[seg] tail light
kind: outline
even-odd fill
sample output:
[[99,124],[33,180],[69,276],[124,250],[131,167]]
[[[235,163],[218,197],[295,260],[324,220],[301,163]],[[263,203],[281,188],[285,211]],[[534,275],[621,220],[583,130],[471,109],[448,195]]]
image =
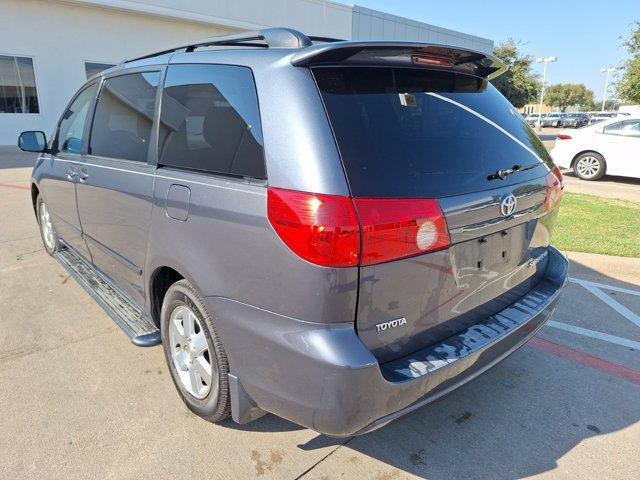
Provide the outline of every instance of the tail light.
[[558,206],[562,198],[564,185],[563,177],[558,167],[556,167],[546,175],[545,179],[547,187],[544,208],[544,212],[549,212]]
[[572,138],[572,136],[571,135],[563,134],[557,134],[557,140],[571,140]]
[[268,188],[268,218],[279,237],[297,255],[313,264],[329,267],[348,267],[360,265],[371,265],[448,248],[450,241],[444,216],[436,200],[384,199],[352,199],[347,197],[317,194]]
[[357,198],[353,200],[362,227],[362,247],[360,265],[371,265],[448,248],[450,244],[450,240],[445,219],[437,201],[429,199],[365,199]]
[[329,267],[349,267],[358,265],[360,250],[360,229],[355,210],[350,198],[337,196],[305,193],[301,192],[268,188],[268,217],[274,229],[284,243],[295,253],[302,258],[317,265]]

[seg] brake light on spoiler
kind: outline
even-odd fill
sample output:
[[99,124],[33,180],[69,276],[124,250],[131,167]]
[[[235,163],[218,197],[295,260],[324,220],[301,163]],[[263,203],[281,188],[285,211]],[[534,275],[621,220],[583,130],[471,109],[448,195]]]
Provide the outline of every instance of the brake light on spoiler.
[[413,55],[411,58],[413,63],[418,65],[429,66],[444,67],[451,68],[455,65],[452,60],[448,58],[444,58],[440,57],[423,55]]
[[313,264],[329,267],[346,267],[372,265],[444,249],[451,245],[446,220],[436,199],[386,199],[352,198],[279,189],[269,187],[267,205],[269,221],[280,238],[295,254]]

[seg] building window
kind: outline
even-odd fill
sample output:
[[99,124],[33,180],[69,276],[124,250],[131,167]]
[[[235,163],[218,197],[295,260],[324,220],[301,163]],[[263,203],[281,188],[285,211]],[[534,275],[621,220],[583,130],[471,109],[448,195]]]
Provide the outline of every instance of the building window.
[[101,72],[116,65],[113,64],[105,63],[85,62],[85,66],[86,78],[88,79]]
[[28,57],[24,57],[0,55],[0,113],[39,113],[39,106],[36,87],[33,60]]

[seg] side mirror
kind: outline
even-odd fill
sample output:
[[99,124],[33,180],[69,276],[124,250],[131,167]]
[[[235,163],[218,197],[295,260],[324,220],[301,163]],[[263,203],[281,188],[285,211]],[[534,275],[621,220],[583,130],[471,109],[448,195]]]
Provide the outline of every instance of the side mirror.
[[47,144],[46,135],[41,131],[25,131],[20,134],[18,141],[18,146],[21,150],[29,152],[41,153],[47,151]]

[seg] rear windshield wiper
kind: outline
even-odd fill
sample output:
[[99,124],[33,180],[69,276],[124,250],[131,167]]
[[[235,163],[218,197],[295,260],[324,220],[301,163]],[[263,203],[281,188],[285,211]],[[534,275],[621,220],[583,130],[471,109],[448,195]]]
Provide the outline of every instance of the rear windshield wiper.
[[518,165],[514,165],[513,167],[505,169],[501,169],[492,174],[487,176],[487,180],[491,181],[492,180],[498,180],[496,179],[504,180],[510,175],[520,172],[532,169],[540,165],[540,162],[537,162],[526,166]]

